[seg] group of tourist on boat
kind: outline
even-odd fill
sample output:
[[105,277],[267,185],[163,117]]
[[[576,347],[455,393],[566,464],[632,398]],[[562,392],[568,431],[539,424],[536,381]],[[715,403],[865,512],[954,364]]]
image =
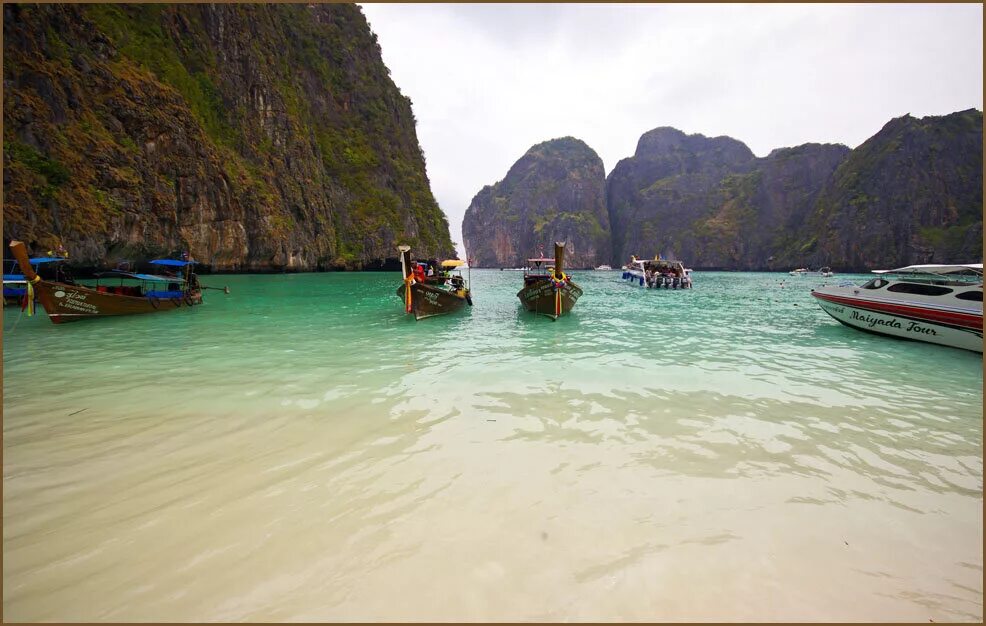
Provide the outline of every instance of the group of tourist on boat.
[[405,312],[414,315],[416,320],[457,311],[467,305],[472,305],[471,293],[460,269],[465,263],[459,260],[412,262],[409,245],[398,246],[403,278],[403,283],[397,290],[397,294],[404,302]]
[[665,259],[660,255],[652,259],[638,259],[634,254],[628,264],[623,267],[622,279],[650,288],[681,289],[687,289],[692,287],[691,269],[685,268],[681,261]]

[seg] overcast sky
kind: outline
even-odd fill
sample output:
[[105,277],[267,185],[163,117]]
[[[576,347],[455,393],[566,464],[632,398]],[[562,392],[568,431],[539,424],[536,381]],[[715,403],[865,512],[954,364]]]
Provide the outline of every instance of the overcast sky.
[[536,143],[569,134],[586,142],[602,158],[607,176],[620,159],[633,155],[639,135],[658,126],[672,126],[690,134],[727,135],[744,142],[759,157],[777,148],[812,142],[859,145],[891,119],[908,113],[920,117],[983,107],[983,8],[981,4],[813,5],[362,4],[396,85],[411,99],[433,193],[450,222],[451,235],[462,255],[461,220],[474,195],[484,186],[502,180],[511,165]]

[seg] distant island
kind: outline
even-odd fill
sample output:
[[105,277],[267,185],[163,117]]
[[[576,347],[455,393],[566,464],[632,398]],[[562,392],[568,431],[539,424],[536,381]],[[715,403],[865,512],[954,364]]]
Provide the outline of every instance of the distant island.
[[568,136],[533,146],[509,171],[501,182],[482,188],[465,213],[462,228],[465,247],[473,267],[513,267],[553,241],[566,241],[573,268],[624,264],[631,256],[681,258],[694,268],[756,271],[828,266],[838,271],[857,271],[919,263],[962,263],[982,260],[982,112],[972,109],[942,116],[917,119],[908,115],[891,120],[875,135],[854,150],[838,144],[809,144],[776,150],[759,159],[741,142],[728,137],[710,138],[664,126],[642,134],[634,155],[619,162],[607,178],[594,151],[581,141]]

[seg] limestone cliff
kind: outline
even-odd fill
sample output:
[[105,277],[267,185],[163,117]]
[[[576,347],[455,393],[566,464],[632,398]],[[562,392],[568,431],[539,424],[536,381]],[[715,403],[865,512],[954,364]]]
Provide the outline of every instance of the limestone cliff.
[[857,271],[916,263],[981,262],[982,256],[982,112],[971,110],[940,117],[896,119],[854,150],[835,144],[811,144],[775,150],[765,158],[757,158],[741,143],[726,137],[712,139],[667,128],[654,129],[641,137],[635,156],[619,162],[607,180],[607,200],[613,237],[614,263],[624,263],[630,255],[679,257],[695,268],[753,270],[785,270],[797,266],[830,266],[839,271]]
[[983,183],[983,117],[981,111],[971,109],[944,116],[931,116],[919,119],[907,115],[890,121],[875,135],[854,150],[835,172],[822,191],[807,228],[803,233],[805,256],[810,262],[858,268],[885,267],[925,263],[966,263],[982,261]]
[[577,138],[565,137],[535,145],[512,166],[502,181],[482,189],[473,199],[465,214],[462,227],[464,243],[470,263],[473,267],[513,267],[525,264],[525,260],[542,252],[551,257],[554,241],[566,241],[566,265],[575,268],[591,267],[608,261],[611,256],[608,215],[604,197],[605,175],[602,161],[594,151]]
[[612,171],[606,182],[607,203],[612,229],[614,263],[624,263],[632,253],[646,259],[661,254],[669,258],[681,258],[693,264],[699,244],[694,222],[710,217],[720,207],[720,184],[727,175],[745,174],[752,168],[755,158],[747,146],[729,137],[708,138],[700,134],[689,135],[672,128],[662,127],[647,132],[640,139],[633,157],[621,160]]
[[410,102],[391,81],[375,39],[357,5],[250,5],[198,4],[172,5],[5,5],[4,15],[4,238],[20,238],[40,251],[63,243],[77,262],[98,264],[123,257],[138,259],[185,250],[216,269],[236,270],[358,268],[396,257],[396,244],[408,243],[422,256],[453,256],[447,221],[431,194]]

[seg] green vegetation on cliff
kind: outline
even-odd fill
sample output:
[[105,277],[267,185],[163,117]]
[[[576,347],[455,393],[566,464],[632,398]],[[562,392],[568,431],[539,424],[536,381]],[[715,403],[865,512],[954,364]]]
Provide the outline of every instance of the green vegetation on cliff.
[[853,267],[867,267],[922,263],[976,262],[982,259],[982,112],[973,109],[944,116],[931,116],[919,119],[907,116],[891,120],[879,132],[854,150],[834,173],[821,194],[807,225],[820,236],[808,252],[812,261],[832,258]]
[[982,112],[970,110],[939,117],[897,118],[853,151],[844,146],[813,144],[779,149],[759,160],[732,139],[689,135],[664,127],[643,134],[635,156],[620,162],[606,181],[615,263],[623,262],[630,254],[679,256],[695,267],[737,269],[789,269],[794,266],[830,266],[842,271],[918,263],[976,262],[982,259]]
[[101,261],[112,251],[128,250],[137,255],[189,247],[198,258],[229,269],[357,267],[395,256],[397,243],[408,243],[425,256],[454,255],[446,219],[432,196],[409,102],[392,83],[375,39],[356,5],[125,5],[4,5],[4,100],[5,233],[45,246],[63,241],[79,260]]
[[570,267],[591,267],[607,261],[610,254],[609,228],[604,193],[605,176],[602,162],[596,153],[583,142],[572,137],[565,137],[534,145],[510,169],[502,181],[481,191],[474,198],[464,217],[463,238],[471,263],[478,267],[512,267],[520,265],[540,250],[550,252],[555,241],[564,241],[567,245],[567,262]]

